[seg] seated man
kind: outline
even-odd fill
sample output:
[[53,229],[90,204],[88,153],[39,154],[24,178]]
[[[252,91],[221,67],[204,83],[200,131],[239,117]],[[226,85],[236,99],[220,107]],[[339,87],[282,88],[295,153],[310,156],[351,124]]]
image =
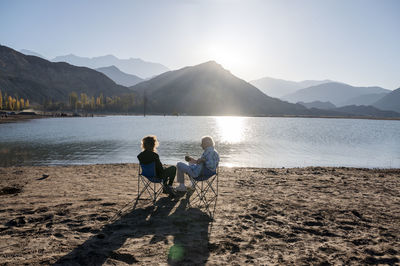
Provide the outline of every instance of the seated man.
[[163,192],[167,194],[173,194],[171,187],[175,178],[176,168],[175,166],[171,166],[167,168],[163,168],[159,156],[156,152],[156,148],[158,147],[159,143],[156,136],[150,135],[142,139],[142,151],[137,157],[139,160],[140,164],[147,164],[155,162],[156,177],[163,179]]
[[205,167],[210,171],[215,172],[219,162],[219,156],[217,152],[214,148],[214,142],[212,138],[208,136],[202,138],[201,142],[201,146],[204,151],[201,157],[196,160],[189,156],[185,156],[185,160],[190,163],[189,165],[180,161],[177,165],[177,180],[180,184],[175,189],[178,191],[187,191],[184,183],[184,175],[185,173],[192,177],[198,177],[202,171],[207,170],[202,168]]

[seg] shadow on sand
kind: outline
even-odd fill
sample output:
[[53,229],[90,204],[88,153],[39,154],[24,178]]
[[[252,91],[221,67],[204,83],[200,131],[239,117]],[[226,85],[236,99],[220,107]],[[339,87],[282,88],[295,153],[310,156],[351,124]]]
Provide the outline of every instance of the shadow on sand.
[[138,263],[167,263],[171,265],[204,265],[209,256],[209,228],[211,221],[210,217],[204,212],[197,208],[188,208],[188,200],[183,198],[179,201],[173,201],[165,197],[159,199],[155,205],[142,208],[136,208],[123,215],[113,222],[104,226],[100,233],[95,235],[58,260],[54,265],[102,265],[108,259],[125,262],[129,264]]

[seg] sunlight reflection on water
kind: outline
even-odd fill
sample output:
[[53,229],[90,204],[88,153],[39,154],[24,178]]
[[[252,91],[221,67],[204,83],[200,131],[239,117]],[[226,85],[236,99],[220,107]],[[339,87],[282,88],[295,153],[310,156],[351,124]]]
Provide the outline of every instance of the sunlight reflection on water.
[[244,136],[243,137],[244,131],[246,117],[215,117],[216,123],[218,128],[218,132],[217,133],[221,142],[232,143],[237,143],[242,141]]

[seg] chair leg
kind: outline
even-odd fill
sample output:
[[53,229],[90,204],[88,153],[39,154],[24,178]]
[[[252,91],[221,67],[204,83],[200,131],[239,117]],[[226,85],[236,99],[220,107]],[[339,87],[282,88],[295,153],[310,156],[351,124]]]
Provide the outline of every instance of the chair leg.
[[[205,209],[205,211],[213,221],[216,208],[217,201],[218,195],[218,174],[214,178],[207,180],[197,182],[191,178],[192,181],[195,185],[195,195],[190,198],[189,202],[189,206],[198,206]],[[216,185],[216,187],[212,185]]]

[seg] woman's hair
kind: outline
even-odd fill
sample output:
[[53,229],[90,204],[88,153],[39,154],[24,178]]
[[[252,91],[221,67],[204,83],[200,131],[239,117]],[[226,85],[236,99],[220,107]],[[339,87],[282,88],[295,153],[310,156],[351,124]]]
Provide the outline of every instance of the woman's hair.
[[203,136],[201,140],[203,144],[204,142],[208,147],[210,146],[214,147],[215,144],[212,138],[213,137],[208,136],[204,136],[204,138]]
[[147,135],[149,136],[146,136],[142,139],[141,144],[142,150],[149,150],[155,152],[157,147],[159,146],[159,143],[156,136],[152,135]]

